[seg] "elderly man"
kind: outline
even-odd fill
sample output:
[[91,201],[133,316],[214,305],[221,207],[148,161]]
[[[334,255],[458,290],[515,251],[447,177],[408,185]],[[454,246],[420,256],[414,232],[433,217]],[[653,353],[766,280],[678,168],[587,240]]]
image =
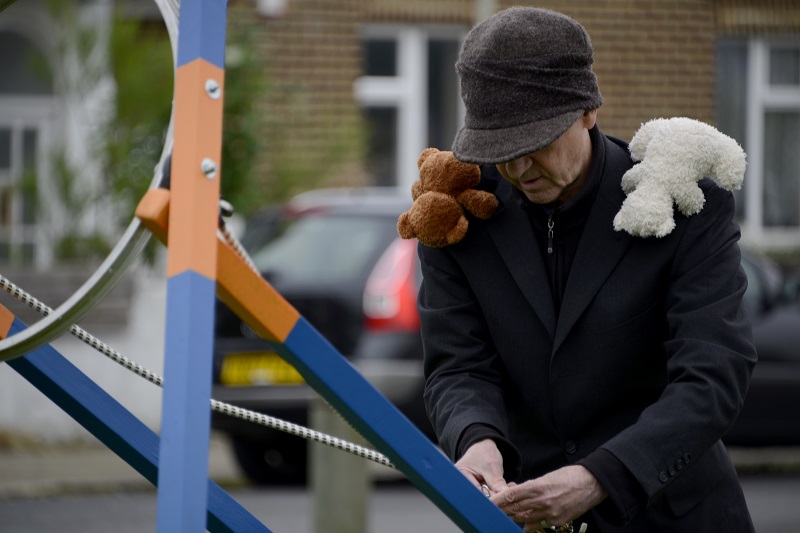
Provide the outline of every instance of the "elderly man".
[[480,188],[493,192],[501,202],[496,215],[485,221],[471,217],[468,235],[459,243],[442,248],[419,247],[424,277],[419,299],[425,355],[426,406],[442,447],[477,488],[485,485],[493,501],[531,532],[574,521],[589,524],[588,532],[752,532],[753,527],[733,465],[720,439],[740,411],[756,359],[749,322],[740,304],[747,280],[741,268],[733,196],[706,179],[699,182],[706,200],[703,210],[690,218],[676,213],[676,228],[664,238],[638,238],[613,230],[613,219],[625,199],[620,178],[633,165],[626,143],[603,134],[597,127],[597,110],[603,102],[592,68],[593,48],[584,28],[570,17],[543,9],[511,7],[475,27],[466,38],[457,64],[467,120],[452,149],[459,160],[485,165]]

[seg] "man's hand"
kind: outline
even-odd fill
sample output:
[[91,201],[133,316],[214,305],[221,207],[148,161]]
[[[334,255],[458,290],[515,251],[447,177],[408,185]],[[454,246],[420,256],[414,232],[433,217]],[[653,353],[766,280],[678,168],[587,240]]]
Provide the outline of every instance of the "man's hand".
[[607,497],[607,493],[592,474],[582,466],[575,465],[565,467],[540,477],[518,485],[512,484],[503,492],[491,495],[491,500],[515,521],[525,523],[524,532],[542,531],[544,525],[553,526],[560,526],[576,518],[595,506]]
[[476,488],[480,489],[483,484],[487,485],[493,494],[507,489],[508,485],[503,477],[503,459],[494,441],[487,439],[473,444],[455,465]]

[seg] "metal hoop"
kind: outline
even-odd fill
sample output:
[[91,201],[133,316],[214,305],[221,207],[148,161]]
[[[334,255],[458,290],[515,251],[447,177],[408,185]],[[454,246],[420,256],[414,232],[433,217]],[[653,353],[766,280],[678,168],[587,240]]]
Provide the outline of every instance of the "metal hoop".
[[[143,227],[138,219],[134,218],[110,254],[87,281],[49,316],[41,320],[26,330],[0,341],[0,361],[7,361],[24,355],[48,343],[58,337],[81,319],[115,286],[132,262],[136,258],[151,236],[150,232]],[[172,48],[173,64],[177,61],[177,52],[179,0],[154,0],[159,9],[168,32]],[[167,135],[159,162],[156,166],[150,188],[156,187],[161,181],[164,163],[172,149],[174,112],[174,105],[168,127]]]

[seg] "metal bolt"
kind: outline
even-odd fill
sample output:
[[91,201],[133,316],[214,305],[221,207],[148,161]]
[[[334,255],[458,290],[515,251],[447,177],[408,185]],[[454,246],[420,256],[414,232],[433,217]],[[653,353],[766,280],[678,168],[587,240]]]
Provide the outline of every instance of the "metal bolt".
[[221,95],[221,88],[219,84],[216,80],[212,79],[208,79],[205,84],[205,89],[209,97],[215,100],[219,99]]
[[218,168],[216,163],[212,160],[208,158],[204,158],[201,163],[201,171],[205,174],[207,178],[212,179],[216,177]]

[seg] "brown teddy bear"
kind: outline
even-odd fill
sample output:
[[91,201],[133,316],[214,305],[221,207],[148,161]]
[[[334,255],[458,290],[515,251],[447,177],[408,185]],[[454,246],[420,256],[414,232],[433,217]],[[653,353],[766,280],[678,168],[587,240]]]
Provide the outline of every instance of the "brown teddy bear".
[[487,219],[494,213],[498,205],[498,199],[491,193],[474,189],[480,181],[480,169],[478,165],[463,163],[457,160],[451,151],[440,151],[435,148],[426,148],[418,159],[420,177],[412,186],[413,205],[409,210],[400,215],[397,226],[399,235],[405,239],[417,238],[421,242],[430,247],[441,247],[459,242],[467,232],[468,224],[463,209],[482,219]]

